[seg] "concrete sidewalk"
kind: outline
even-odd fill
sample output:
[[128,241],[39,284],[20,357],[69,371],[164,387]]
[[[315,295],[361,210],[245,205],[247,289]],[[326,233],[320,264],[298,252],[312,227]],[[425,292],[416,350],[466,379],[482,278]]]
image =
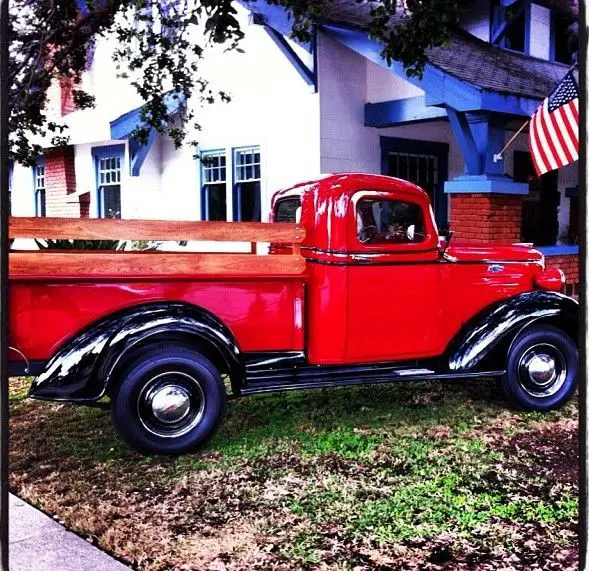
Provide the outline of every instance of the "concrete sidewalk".
[[73,533],[69,532],[61,525],[33,507],[11,494],[9,506],[9,547],[10,571],[122,571],[130,569]]

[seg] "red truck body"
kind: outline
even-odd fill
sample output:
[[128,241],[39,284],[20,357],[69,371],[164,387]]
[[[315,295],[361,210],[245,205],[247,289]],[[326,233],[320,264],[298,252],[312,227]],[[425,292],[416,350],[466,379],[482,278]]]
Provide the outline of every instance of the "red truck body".
[[[192,322],[191,347],[199,349],[199,339],[209,348],[200,350],[222,372],[230,375],[234,393],[340,384],[400,378],[445,378],[453,376],[505,376],[509,371],[510,350],[530,326],[557,330],[574,344],[577,324],[576,302],[561,293],[565,278],[559,270],[545,270],[543,254],[529,245],[451,243],[439,237],[427,193],[409,182],[377,175],[339,174],[277,192],[273,197],[271,223],[299,222],[306,232],[299,251],[305,263],[297,269],[270,274],[254,270],[214,273],[197,270],[179,273],[121,271],[85,274],[83,267],[75,273],[53,272],[51,267],[12,272],[10,298],[10,344],[14,349],[13,372],[22,372],[24,356],[40,374],[30,393],[39,398],[90,401],[98,399],[121,379],[120,369],[105,369],[117,335],[146,339],[123,323],[134,323],[138,331],[158,331],[154,338],[177,339],[186,333],[183,323]],[[556,352],[535,350],[527,358],[524,375],[569,356],[570,346]],[[229,339],[226,358],[215,357],[214,344],[197,324],[201,314]],[[76,378],[62,374],[66,363],[91,353],[95,358],[76,370]],[[292,253],[297,246],[272,243],[269,256]],[[540,401],[523,405],[547,410],[557,404],[553,397]],[[185,308],[187,314],[172,316],[166,305]],[[576,363],[567,363],[566,377],[576,377]],[[147,450],[164,450],[153,445],[143,446],[124,434],[134,445]],[[108,342],[97,342],[99,331],[108,331]],[[575,380],[563,384],[567,399]],[[164,314],[170,317],[162,328],[156,323]]]

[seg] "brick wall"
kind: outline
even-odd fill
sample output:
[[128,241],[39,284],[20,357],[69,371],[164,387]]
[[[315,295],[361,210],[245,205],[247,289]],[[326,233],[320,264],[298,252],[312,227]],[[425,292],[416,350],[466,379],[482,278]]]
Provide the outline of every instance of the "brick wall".
[[556,267],[560,269],[564,272],[566,280],[566,293],[570,295],[579,295],[579,275],[580,271],[579,256],[575,254],[570,255],[564,255],[546,256],[546,267]]
[[[522,198],[518,196],[495,194],[476,194],[452,194],[450,200],[450,226],[457,238],[463,238],[476,243],[487,242],[519,242],[521,238]],[[546,256],[546,267],[559,267],[564,273],[566,278],[566,294],[578,296],[579,290],[579,256],[575,254]]]
[[45,169],[46,211],[47,216],[62,217],[80,217],[80,203],[75,198],[76,186],[74,162],[74,150],[72,146],[61,148],[54,148],[46,151],[44,158]]
[[476,194],[452,194],[450,201],[450,225],[455,234],[455,238],[463,238],[475,242],[518,242],[521,238],[522,199],[518,196],[495,194]]

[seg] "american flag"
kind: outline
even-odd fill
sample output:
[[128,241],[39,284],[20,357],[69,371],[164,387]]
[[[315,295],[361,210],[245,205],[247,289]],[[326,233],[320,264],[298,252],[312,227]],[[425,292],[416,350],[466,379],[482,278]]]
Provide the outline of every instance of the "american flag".
[[532,116],[530,122],[530,149],[537,174],[541,175],[547,172],[564,166],[578,160],[579,144],[579,95],[577,83],[574,74],[574,70],[570,70],[548,98],[547,97]]

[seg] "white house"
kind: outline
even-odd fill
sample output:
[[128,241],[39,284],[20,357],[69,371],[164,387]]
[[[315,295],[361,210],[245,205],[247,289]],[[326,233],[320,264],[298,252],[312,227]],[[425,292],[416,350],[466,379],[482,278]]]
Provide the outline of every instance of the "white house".
[[399,64],[388,65],[380,56],[380,48],[362,27],[367,21],[367,7],[352,0],[330,2],[310,44],[300,46],[287,38],[290,23],[282,9],[257,0],[251,12],[240,6],[239,15],[246,34],[242,47],[246,53],[209,53],[201,70],[215,88],[231,93],[232,102],[203,106],[197,113],[202,130],[194,134],[204,161],[196,160],[189,146],[176,150],[169,139],[153,134],[147,147],[139,147],[131,137],[141,102],[126,80],[117,78],[111,55],[114,46],[109,38],[98,39],[91,67],[84,75],[82,86],[96,97],[96,109],[73,111],[66,86],[57,87],[55,110],[70,127],[71,146],[65,149],[48,149],[34,171],[15,164],[12,176],[12,213],[16,216],[118,216],[132,218],[213,220],[266,220],[273,191],[327,172],[359,171],[388,174],[416,182],[430,194],[439,225],[450,223],[458,238],[535,242],[556,265],[566,269],[572,289],[578,281],[577,210],[578,169],[576,164],[536,178],[529,155],[527,129],[497,162],[492,159],[569,70],[571,61],[565,32],[570,22],[548,1],[498,0],[461,2],[463,17],[449,48],[431,50],[423,79],[408,78]]

